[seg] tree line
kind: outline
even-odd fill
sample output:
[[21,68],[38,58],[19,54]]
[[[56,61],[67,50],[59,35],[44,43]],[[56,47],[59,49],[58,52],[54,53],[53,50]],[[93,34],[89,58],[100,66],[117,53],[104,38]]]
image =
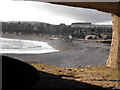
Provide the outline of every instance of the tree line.
[[109,35],[111,38],[112,32],[112,28],[110,27],[105,27],[101,26],[97,27],[96,26],[92,27],[73,27],[70,25],[61,24],[59,25],[54,25],[46,23],[36,22],[2,22],[2,32],[4,33],[8,32],[6,33],[13,33],[17,34],[20,33],[26,35],[32,35],[30,34],[34,35],[32,34],[37,35],[46,35],[46,34],[51,36],[52,35],[64,36],[71,35],[74,37],[81,38],[85,38],[86,35],[102,35],[100,34]]

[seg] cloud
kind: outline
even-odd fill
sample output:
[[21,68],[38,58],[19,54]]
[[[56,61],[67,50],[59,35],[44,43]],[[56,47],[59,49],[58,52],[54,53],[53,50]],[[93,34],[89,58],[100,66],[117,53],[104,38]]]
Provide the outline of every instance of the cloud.
[[31,21],[37,21],[49,23],[54,24],[58,24],[63,23],[70,24],[74,22],[83,22],[81,21],[87,22],[91,22],[96,24],[101,23],[111,23],[111,17],[109,13],[106,13],[99,11],[91,9],[86,9],[82,8],[72,7],[67,6],[57,5],[46,3],[37,2],[29,1],[23,1],[25,2],[19,1],[12,1],[8,3],[8,2],[1,3],[1,0],[0,2],[0,12],[1,10],[0,20],[4,20],[8,21],[13,20],[21,20],[26,21],[24,20]]
[[[46,3],[47,4],[43,4],[44,9],[51,13],[52,14],[59,15],[57,16],[62,16],[75,19],[75,20],[80,21],[90,22],[94,23],[98,23],[111,22],[111,14],[109,13],[107,13],[99,11],[92,9],[88,9],[82,8],[72,7],[59,5],[55,5]],[[33,3],[33,7],[40,9],[42,7],[38,4],[34,5]]]
[[[110,14],[95,10],[91,9],[77,8],[65,8],[67,9],[63,9],[62,14],[66,16],[67,18],[67,16],[71,18],[73,18],[80,21],[85,21],[94,23],[98,23],[102,22],[111,21],[111,17]],[[60,14],[60,11],[59,12]]]

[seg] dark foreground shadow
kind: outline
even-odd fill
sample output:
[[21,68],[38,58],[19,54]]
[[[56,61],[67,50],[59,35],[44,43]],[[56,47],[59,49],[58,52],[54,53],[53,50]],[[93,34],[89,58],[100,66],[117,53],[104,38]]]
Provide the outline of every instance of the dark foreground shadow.
[[100,90],[108,90],[108,88],[103,88],[99,86],[93,85],[86,83],[82,82],[78,82],[74,80],[71,80],[63,79],[60,77],[59,76],[44,72],[39,71],[40,77],[40,78],[39,82],[32,86],[31,87],[36,89],[43,88],[48,88],[46,89],[51,88],[66,88],[68,90],[83,89]]
[[19,89],[27,89],[27,90],[31,89],[35,90],[33,89],[40,89],[38,90],[45,88],[45,89],[48,88],[64,88],[72,90],[79,89],[90,89],[101,90],[105,90],[109,88],[103,88],[99,86],[93,85],[87,83],[79,82],[72,80],[63,79],[59,76],[44,72],[40,71],[37,71],[35,68],[28,64],[18,60],[11,58],[3,56],[2,57],[2,71],[3,69],[2,74],[3,77],[2,82],[2,88],[3,90],[14,89],[18,90]]

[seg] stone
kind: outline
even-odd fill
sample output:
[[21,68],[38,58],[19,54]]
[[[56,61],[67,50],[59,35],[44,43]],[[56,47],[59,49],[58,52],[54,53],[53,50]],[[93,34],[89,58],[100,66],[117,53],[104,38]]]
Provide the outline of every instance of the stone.
[[112,41],[110,53],[109,57],[106,64],[107,66],[115,68],[120,68],[120,16],[119,16],[112,14],[112,18],[113,28]]

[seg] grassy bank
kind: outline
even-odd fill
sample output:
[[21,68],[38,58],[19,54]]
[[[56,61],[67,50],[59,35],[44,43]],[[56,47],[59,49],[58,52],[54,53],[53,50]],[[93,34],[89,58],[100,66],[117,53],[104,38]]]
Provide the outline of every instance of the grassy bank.
[[117,77],[119,77],[118,72],[120,72],[120,70],[110,68],[103,66],[88,66],[80,67],[82,66],[75,68],[65,68],[49,65],[44,64],[32,63],[28,63],[30,64],[36,68],[37,70],[45,72],[52,74],[53,74],[64,79],[73,80],[80,82],[90,83],[91,84],[101,86],[104,88],[120,89],[120,85],[119,82],[120,78]]

